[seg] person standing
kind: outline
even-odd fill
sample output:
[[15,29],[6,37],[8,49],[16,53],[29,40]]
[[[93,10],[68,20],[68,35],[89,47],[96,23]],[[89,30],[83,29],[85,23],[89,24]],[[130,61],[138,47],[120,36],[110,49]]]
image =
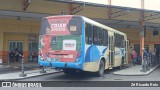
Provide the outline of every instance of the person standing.
[[19,60],[19,51],[17,47],[15,50],[15,54],[16,62],[20,61]]
[[153,51],[151,50],[150,49],[149,54],[148,63],[149,67],[152,67],[152,58],[153,54],[152,56]]
[[136,65],[137,55],[137,54],[133,48],[132,53],[132,57],[134,67]]
[[155,56],[156,54],[154,50],[152,50],[151,55],[151,66],[154,66],[155,62]]
[[143,51],[144,49],[144,65],[147,70],[149,70],[149,54],[144,47]]
[[9,54],[9,58],[10,62],[14,62],[14,54],[12,50]]
[[156,57],[156,64],[158,62],[159,58],[159,49],[156,49],[156,55],[157,59]]
[[130,53],[132,62],[133,60],[133,53],[132,55],[133,51],[133,48],[131,52]]

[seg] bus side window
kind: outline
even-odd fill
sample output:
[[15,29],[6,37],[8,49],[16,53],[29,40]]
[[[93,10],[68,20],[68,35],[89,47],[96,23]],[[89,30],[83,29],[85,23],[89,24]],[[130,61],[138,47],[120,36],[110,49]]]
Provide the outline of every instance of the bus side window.
[[98,31],[96,26],[93,26],[93,43],[94,45],[98,45]]
[[116,33],[114,34],[115,38],[115,47],[119,47],[119,43],[118,45],[119,41],[118,34]]
[[102,38],[103,40],[102,35],[102,29],[100,28],[98,28],[98,45],[100,45],[101,47],[102,43]]
[[121,47],[124,48],[123,44],[124,38],[125,37],[121,35],[121,39],[122,43],[121,41]]
[[115,47],[122,48],[123,46],[123,42],[122,44],[124,37],[122,35],[115,33]]
[[103,30],[103,46],[107,46],[108,44],[108,31],[107,30]]
[[85,25],[85,40],[86,44],[88,44],[92,45],[93,40],[93,36],[92,38],[93,34],[93,29],[92,25],[91,25],[87,23]]

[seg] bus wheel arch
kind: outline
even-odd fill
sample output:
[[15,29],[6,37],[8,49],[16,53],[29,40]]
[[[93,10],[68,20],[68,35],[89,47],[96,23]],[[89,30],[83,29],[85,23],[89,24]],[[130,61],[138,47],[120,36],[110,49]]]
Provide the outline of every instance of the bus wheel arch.
[[104,67],[106,64],[106,62],[104,57],[101,58],[101,59],[104,63]]
[[105,59],[103,58],[102,57],[99,63],[99,68],[97,72],[96,71],[96,76],[100,77],[103,76],[105,68]]

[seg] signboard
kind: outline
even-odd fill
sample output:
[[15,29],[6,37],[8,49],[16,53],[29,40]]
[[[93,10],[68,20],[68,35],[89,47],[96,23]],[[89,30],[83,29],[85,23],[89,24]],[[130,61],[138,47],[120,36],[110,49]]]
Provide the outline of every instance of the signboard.
[[54,23],[52,24],[51,25],[51,31],[65,31],[66,25],[67,27],[66,23]]
[[63,40],[63,50],[76,50],[76,40]]

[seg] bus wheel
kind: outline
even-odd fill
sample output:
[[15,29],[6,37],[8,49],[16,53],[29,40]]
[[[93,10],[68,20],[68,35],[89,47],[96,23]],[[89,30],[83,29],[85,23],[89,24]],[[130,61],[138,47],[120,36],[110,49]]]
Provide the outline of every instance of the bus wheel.
[[101,60],[99,65],[99,69],[97,73],[96,71],[97,76],[100,77],[104,74],[105,66],[104,61]]
[[121,69],[123,69],[124,58],[122,57],[120,66],[118,67]]

